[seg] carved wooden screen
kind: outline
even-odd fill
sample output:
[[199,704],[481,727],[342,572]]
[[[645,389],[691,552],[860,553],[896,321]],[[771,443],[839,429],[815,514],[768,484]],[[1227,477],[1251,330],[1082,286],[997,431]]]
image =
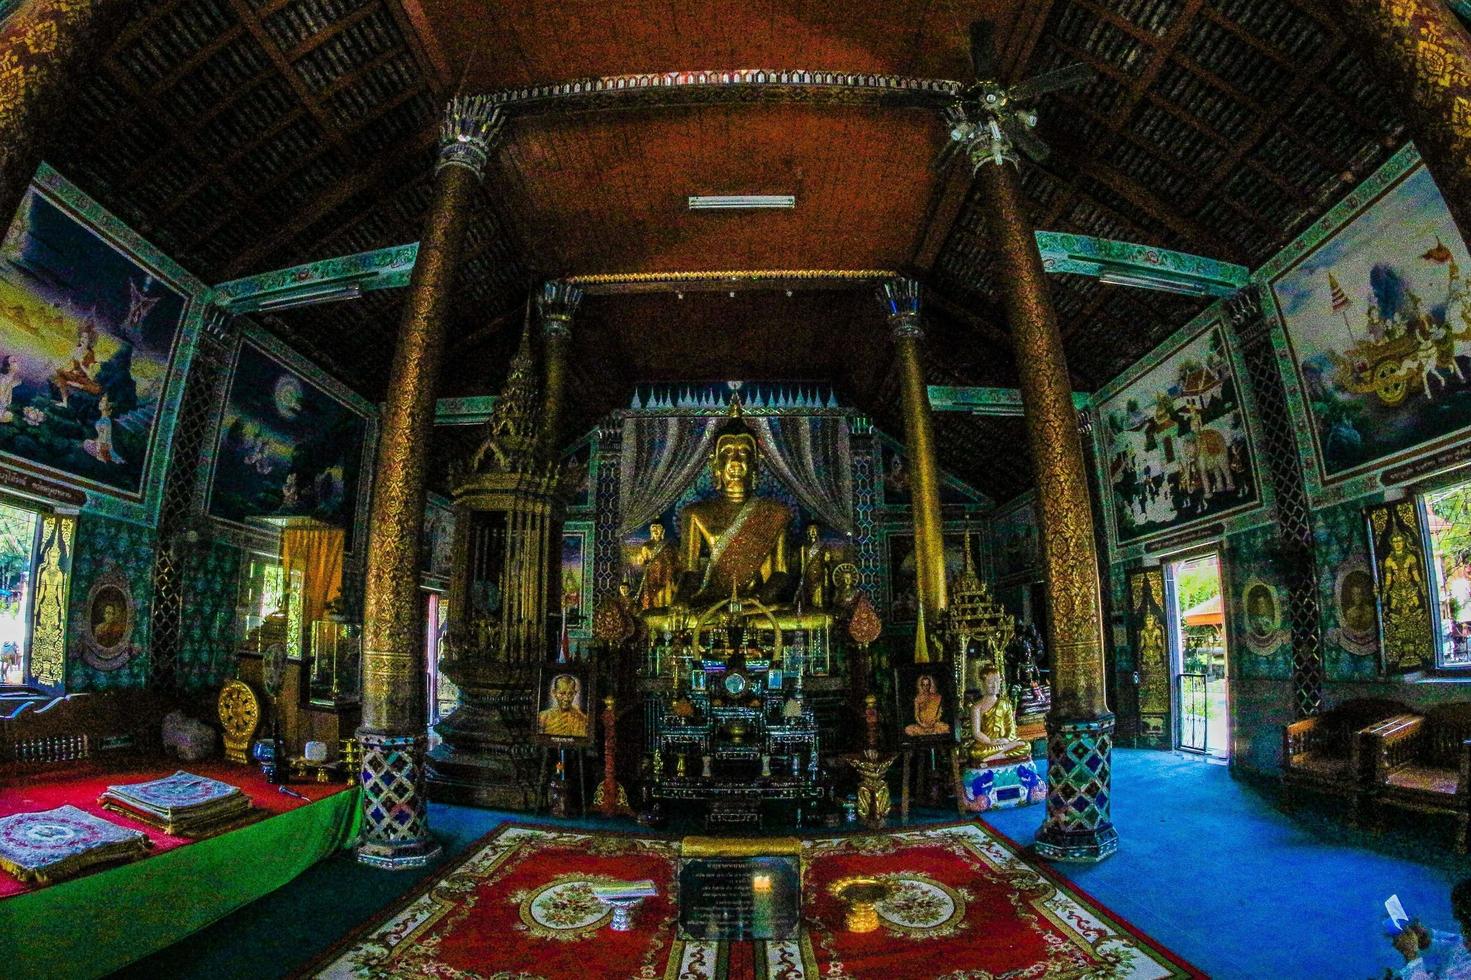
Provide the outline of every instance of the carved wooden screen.
[[1156,567],[1136,570],[1129,574],[1129,625],[1138,677],[1139,743],[1148,746],[1170,747],[1171,683],[1167,636],[1168,623],[1165,610],[1163,568]]
[[1403,673],[1435,666],[1434,618],[1431,611],[1431,583],[1425,559],[1425,537],[1419,504],[1415,498],[1407,498],[1387,504],[1373,506],[1365,509],[1380,615],[1381,648],[1386,672]]

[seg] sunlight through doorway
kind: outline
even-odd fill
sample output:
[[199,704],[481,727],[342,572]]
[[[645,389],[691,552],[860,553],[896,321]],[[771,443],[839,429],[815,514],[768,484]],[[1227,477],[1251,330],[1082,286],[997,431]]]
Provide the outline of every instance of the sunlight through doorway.
[[1175,747],[1179,750],[1201,754],[1212,760],[1228,760],[1230,750],[1228,644],[1219,554],[1212,553],[1168,563],[1166,577],[1171,626],[1170,640],[1176,724]]

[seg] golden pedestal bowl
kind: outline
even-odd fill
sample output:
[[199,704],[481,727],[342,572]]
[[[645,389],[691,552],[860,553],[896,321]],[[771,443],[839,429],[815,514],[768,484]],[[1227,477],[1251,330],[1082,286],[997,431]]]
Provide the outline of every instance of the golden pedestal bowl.
[[891,882],[869,876],[851,876],[834,881],[829,887],[830,894],[847,903],[849,907],[845,915],[845,926],[849,932],[865,933],[877,930],[879,921],[876,905],[893,893],[895,885]]

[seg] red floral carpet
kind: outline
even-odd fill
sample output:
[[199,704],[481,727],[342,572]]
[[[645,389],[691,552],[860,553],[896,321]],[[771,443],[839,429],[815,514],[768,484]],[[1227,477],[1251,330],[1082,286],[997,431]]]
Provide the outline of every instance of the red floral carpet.
[[[969,824],[882,834],[805,841],[804,928],[800,938],[791,942],[723,943],[678,939],[673,899],[677,841],[506,826],[471,848],[470,855],[397,909],[336,948],[316,975],[335,978],[468,977],[689,980],[745,978],[852,980],[1040,978],[1166,978],[1203,976],[1086,897],[1024,859],[1011,845],[980,825]],[[897,886],[878,907],[880,929],[858,935],[843,929],[845,905],[828,893],[828,884],[854,873],[882,877]],[[639,908],[634,931],[621,933],[606,928],[612,914],[591,895],[591,884],[652,878],[660,893]]]

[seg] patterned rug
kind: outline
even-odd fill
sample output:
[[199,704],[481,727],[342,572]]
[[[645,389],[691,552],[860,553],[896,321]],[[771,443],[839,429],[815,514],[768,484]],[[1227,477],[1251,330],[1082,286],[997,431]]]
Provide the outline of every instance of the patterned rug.
[[[884,834],[805,840],[804,930],[790,942],[726,943],[679,940],[673,898],[677,841],[506,825],[471,847],[466,858],[437,877],[385,918],[365,926],[315,965],[315,975],[334,978],[463,977],[676,980],[799,980],[1056,978],[1100,977],[1136,980],[1204,976],[1059,879],[1029,863],[1011,844],[979,824],[963,824]],[[828,884],[855,873],[878,876],[897,886],[878,907],[880,929],[859,935],[843,929],[845,905],[828,893]],[[632,933],[607,929],[612,914],[591,895],[594,884],[652,878],[660,893],[642,904]]]

